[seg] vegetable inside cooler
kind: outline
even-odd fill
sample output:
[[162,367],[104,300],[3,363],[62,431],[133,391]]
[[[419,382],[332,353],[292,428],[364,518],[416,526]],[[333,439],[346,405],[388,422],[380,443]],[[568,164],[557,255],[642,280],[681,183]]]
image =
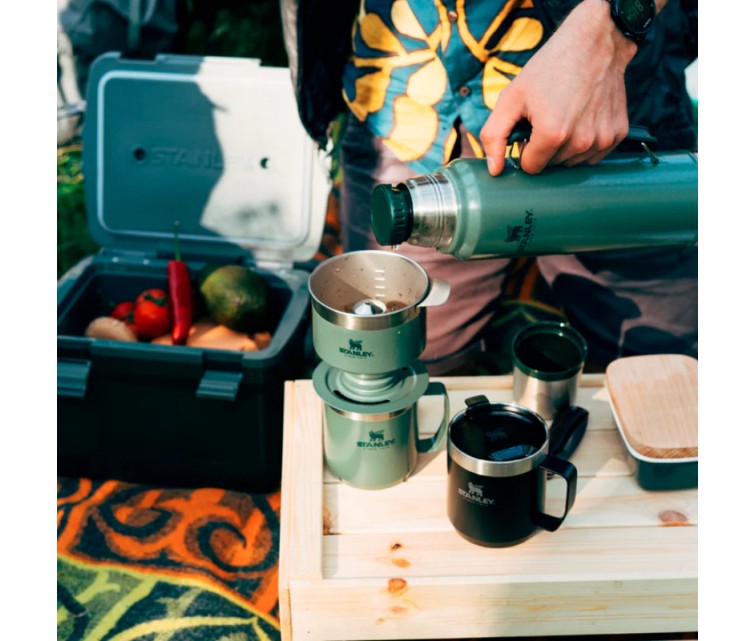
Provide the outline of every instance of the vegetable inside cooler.
[[[58,336],[84,337],[88,325],[96,318],[108,316],[120,302],[134,300],[143,292],[156,287],[168,292],[167,273],[165,267],[155,264],[125,266],[121,264],[103,265],[89,264],[60,302],[58,321]],[[292,297],[292,290],[284,279],[270,272],[260,272],[269,286],[271,308],[264,331],[273,337]],[[192,277],[193,301],[193,327],[201,329],[217,324],[209,315],[196,286],[198,266],[190,265],[190,273]],[[263,351],[270,346],[270,338],[258,348]],[[154,341],[162,344],[171,344],[162,337]],[[216,348],[222,349],[224,344],[222,340]],[[201,347],[213,347],[206,342]],[[230,329],[224,336],[234,334]],[[151,342],[148,338],[141,342]],[[234,343],[226,341],[230,346]]]

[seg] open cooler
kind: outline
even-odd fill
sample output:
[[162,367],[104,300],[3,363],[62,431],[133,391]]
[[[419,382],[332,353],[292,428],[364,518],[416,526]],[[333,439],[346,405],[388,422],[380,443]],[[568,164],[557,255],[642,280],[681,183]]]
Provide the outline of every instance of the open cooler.
[[[309,316],[308,269],[321,241],[328,190],[327,173],[299,121],[288,69],[263,67],[255,60],[165,55],[146,62],[106,53],[91,67],[83,143],[86,202],[90,232],[102,250],[77,264],[58,282],[58,474],[175,486],[203,486],[266,492],[280,485],[284,380],[303,376]],[[132,299],[151,286],[168,291],[167,264],[174,256],[174,221],[178,221],[180,250],[194,280],[207,264],[241,264],[260,273],[271,287],[275,319],[269,346],[258,351],[239,351],[86,338],[83,332],[93,317],[107,315],[115,302]]]

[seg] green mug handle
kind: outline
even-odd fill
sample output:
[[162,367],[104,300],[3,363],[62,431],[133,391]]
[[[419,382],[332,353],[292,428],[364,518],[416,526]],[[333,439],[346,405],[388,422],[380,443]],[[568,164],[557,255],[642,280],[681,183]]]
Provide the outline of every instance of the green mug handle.
[[440,382],[430,382],[424,396],[444,396],[444,412],[441,424],[433,436],[424,438],[418,438],[417,443],[417,448],[419,452],[424,453],[435,452],[445,440],[446,430],[448,426],[449,410],[449,403],[448,394],[444,384]]

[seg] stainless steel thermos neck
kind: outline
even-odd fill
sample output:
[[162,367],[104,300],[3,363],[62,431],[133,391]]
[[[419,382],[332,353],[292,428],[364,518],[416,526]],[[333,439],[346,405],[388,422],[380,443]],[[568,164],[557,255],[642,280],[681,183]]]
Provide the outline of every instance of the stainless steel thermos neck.
[[698,168],[696,155],[687,151],[652,154],[621,154],[592,166],[558,167],[548,168],[537,176],[508,165],[501,175],[492,178],[483,159],[458,159],[431,174],[416,177],[396,185],[383,184],[376,187],[371,198],[372,227],[378,243],[386,246],[406,243],[433,248],[461,259],[559,254],[598,250],[693,245],[697,243],[698,213]]

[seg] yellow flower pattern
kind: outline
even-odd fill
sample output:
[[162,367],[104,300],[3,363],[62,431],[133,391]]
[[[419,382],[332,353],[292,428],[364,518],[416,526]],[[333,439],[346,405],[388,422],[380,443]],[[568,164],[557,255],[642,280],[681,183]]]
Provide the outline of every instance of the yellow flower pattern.
[[469,131],[468,140],[477,154],[483,155],[478,135],[500,92],[517,74],[544,40],[544,30],[535,12],[532,0],[396,0],[392,1],[362,0],[353,31],[353,54],[345,71],[343,96],[352,113],[389,147],[397,157],[419,171],[431,171],[448,161],[456,140],[455,122],[460,119]]

